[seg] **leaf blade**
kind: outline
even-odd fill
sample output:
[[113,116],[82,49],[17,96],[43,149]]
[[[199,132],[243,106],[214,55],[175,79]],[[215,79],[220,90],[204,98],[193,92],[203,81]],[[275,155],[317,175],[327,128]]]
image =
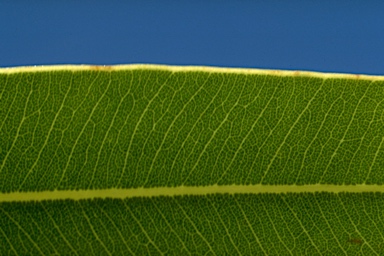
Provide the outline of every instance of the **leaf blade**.
[[170,67],[133,65],[118,67],[55,67],[0,70],[0,210],[0,245],[8,254],[127,254],[204,254],[265,255],[382,254],[383,235],[381,221],[384,188],[382,172],[383,150],[384,77],[296,72],[231,69]]

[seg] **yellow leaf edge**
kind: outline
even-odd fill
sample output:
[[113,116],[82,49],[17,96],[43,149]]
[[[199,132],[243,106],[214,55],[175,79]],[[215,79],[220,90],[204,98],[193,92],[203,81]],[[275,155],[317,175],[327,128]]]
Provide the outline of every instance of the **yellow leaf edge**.
[[270,69],[248,68],[225,67],[205,66],[184,66],[172,65],[150,64],[124,64],[122,65],[52,65],[32,66],[6,67],[0,68],[0,74],[8,74],[28,72],[39,72],[62,71],[107,71],[105,72],[143,69],[152,70],[158,70],[174,72],[199,72],[222,73],[247,74],[262,75],[285,76],[294,76],[313,77],[326,79],[333,78],[346,79],[378,80],[384,81],[384,76],[359,74],[337,73],[333,73],[313,71],[291,70]]

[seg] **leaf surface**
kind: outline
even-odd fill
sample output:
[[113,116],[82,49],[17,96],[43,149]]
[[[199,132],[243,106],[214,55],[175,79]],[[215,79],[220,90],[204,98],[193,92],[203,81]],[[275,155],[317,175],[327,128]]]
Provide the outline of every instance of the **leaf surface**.
[[65,66],[55,67],[2,69],[0,74],[0,246],[5,255],[86,255],[162,255],[379,255],[383,253],[384,233],[383,221],[384,107],[384,77],[281,71],[138,65],[109,67]]

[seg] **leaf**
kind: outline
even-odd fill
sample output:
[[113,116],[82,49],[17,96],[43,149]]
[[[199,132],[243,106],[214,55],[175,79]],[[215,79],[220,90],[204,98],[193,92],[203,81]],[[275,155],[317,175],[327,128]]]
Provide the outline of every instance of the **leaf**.
[[3,255],[278,255],[382,255],[384,239],[384,171],[384,103],[384,81],[382,77],[301,72],[191,67],[176,67],[140,65],[110,67],[72,66],[13,68],[0,70],[0,246]]

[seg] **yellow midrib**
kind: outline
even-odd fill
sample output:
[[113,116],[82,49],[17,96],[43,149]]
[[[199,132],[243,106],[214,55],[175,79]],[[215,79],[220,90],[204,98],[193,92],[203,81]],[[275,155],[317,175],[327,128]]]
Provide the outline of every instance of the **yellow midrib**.
[[0,202],[12,202],[33,201],[56,200],[72,199],[73,200],[104,198],[113,198],[120,199],[138,197],[174,196],[193,195],[224,194],[242,194],[281,193],[301,193],[305,192],[309,193],[322,192],[336,193],[347,192],[351,193],[374,192],[384,192],[384,185],[326,185],[322,184],[306,185],[259,185],[227,185],[221,186],[217,185],[207,186],[189,186],[167,187],[143,188],[113,189],[87,190],[64,190],[33,192],[22,192],[0,193]]

